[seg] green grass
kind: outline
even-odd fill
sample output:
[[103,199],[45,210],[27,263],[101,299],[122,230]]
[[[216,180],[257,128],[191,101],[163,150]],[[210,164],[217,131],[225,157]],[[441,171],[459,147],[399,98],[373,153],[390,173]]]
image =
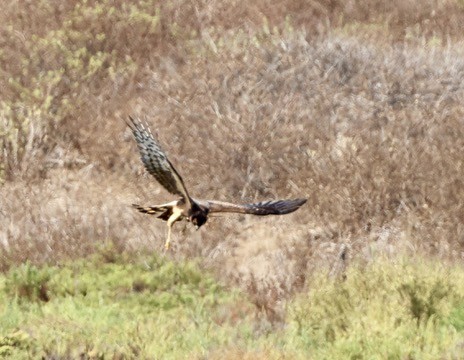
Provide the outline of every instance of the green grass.
[[[0,343],[0,352],[16,358],[41,357],[76,358],[82,355],[95,356],[103,358],[168,356],[181,357],[192,352],[201,354],[211,347],[227,345],[228,339],[227,333],[235,332],[232,322],[238,323],[239,333],[246,337],[248,327],[241,325],[241,318],[245,316],[246,306],[240,314],[240,297],[235,293],[226,291],[209,276],[204,274],[192,263],[178,264],[154,257],[133,262],[121,260],[115,263],[103,263],[97,260],[81,261],[60,267],[47,267],[39,269],[27,264],[12,270],[7,276],[2,278],[0,288],[0,333],[4,335]],[[237,320],[229,317],[237,315]],[[234,307],[230,312],[227,307]]]
[[460,346],[464,338],[464,272],[461,268],[421,261],[379,261],[367,266],[351,266],[344,280],[329,279],[324,273],[314,276],[310,282],[310,290],[289,302],[286,325],[263,330],[250,303],[235,291],[226,289],[193,263],[177,263],[154,256],[131,259],[122,255],[107,263],[101,256],[54,267],[37,267],[25,264],[0,277],[0,355],[16,359],[39,358],[97,358],[101,359],[140,358],[184,358],[188,356],[199,358],[287,358],[342,359],[411,359],[462,358]]
[[327,282],[327,277],[319,275],[314,278],[312,284],[315,290],[307,296],[301,296],[292,307],[293,330],[299,346],[314,351],[315,358],[322,359],[346,358],[355,359],[419,359],[464,358],[457,347],[463,339],[462,326],[463,322],[464,274],[462,268],[446,266],[435,262],[420,260],[405,260],[394,262],[390,260],[381,260],[366,267],[353,267],[348,270],[345,282]]

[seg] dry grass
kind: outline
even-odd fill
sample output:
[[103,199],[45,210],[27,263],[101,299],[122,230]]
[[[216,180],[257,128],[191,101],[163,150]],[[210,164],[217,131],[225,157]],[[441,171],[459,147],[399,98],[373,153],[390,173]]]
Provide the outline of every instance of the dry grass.
[[157,203],[171,198],[143,171],[135,145],[123,121],[127,114],[144,114],[195,196],[237,201],[306,196],[309,204],[296,213],[282,218],[257,219],[240,216],[213,218],[200,232],[176,232],[173,257],[203,257],[203,265],[218,270],[218,274],[247,290],[255,304],[272,319],[281,319],[284,299],[305,286],[306,275],[316,267],[326,267],[338,275],[352,258],[369,259],[379,253],[424,253],[460,260],[464,241],[463,131],[464,69],[461,27],[464,16],[460,2],[446,1],[373,3],[336,1],[279,2],[271,6],[265,0],[248,5],[218,1],[195,3],[180,0],[167,6],[145,1],[132,6],[113,0],[113,11],[102,11],[97,2],[47,2],[47,7],[10,1],[0,19],[2,24],[0,127],[1,163],[0,213],[1,269],[28,259],[37,263],[86,256],[108,242],[121,251],[159,250],[165,235],[165,225],[131,211],[130,203]]

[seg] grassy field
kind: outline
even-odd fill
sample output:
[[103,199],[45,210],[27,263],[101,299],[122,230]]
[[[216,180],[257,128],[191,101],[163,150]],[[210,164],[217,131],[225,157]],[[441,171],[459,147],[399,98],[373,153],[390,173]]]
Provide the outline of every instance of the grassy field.
[[191,262],[178,263],[155,256],[126,257],[114,254],[110,259],[107,252],[91,258],[57,266],[36,267],[27,263],[11,270],[0,278],[0,332],[0,352],[2,356],[21,359],[36,358],[64,359],[86,358],[93,359],[153,358],[290,359],[298,358],[329,359],[413,359],[462,358],[464,327],[464,270],[455,266],[448,267],[436,262],[384,259],[370,265],[351,267],[342,279],[328,277],[326,273],[314,273],[310,281],[310,291],[302,293],[287,304],[287,314],[284,323],[271,325],[264,317],[257,317],[254,306],[245,296],[218,283],[211,274],[206,273]]
[[[185,358],[294,358],[411,359],[462,358],[464,319],[463,285],[464,233],[464,4],[462,0],[322,1],[259,0],[252,3],[223,1],[85,0],[23,2],[7,0],[0,15],[0,322],[0,354],[12,358]],[[134,140],[124,121],[128,115],[142,116],[148,122],[194,197],[239,202],[305,197],[309,200],[298,212],[282,217],[257,218],[236,215],[211,218],[198,232],[178,224],[173,231],[173,251],[161,256],[166,233],[165,224],[133,211],[131,204],[149,205],[174,200],[143,170]]]

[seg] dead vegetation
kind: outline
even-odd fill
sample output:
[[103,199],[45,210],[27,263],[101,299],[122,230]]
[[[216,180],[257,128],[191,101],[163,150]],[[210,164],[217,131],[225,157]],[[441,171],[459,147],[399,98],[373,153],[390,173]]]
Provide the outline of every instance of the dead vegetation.
[[218,270],[218,274],[248,291],[255,304],[273,319],[279,319],[282,301],[305,285],[306,275],[317,267],[328,267],[335,274],[342,273],[350,258],[371,259],[375,254],[422,253],[460,260],[464,241],[463,94],[464,61],[461,32],[464,14],[460,1],[412,1],[376,4],[343,1],[255,3],[200,2],[179,1],[167,6],[145,1],[128,6],[125,2],[48,2],[47,7],[10,1],[2,17],[0,125],[1,164],[0,213],[1,268],[25,261],[54,263],[70,258],[87,256],[106,243],[112,243],[118,251],[159,251],[165,235],[164,225],[132,211],[130,203],[157,203],[171,198],[143,171],[134,143],[123,121],[127,114],[144,114],[194,196],[237,201],[306,196],[310,200],[300,211],[286,217],[261,219],[238,216],[215,218],[197,233],[177,225],[173,258],[202,257],[204,265]]

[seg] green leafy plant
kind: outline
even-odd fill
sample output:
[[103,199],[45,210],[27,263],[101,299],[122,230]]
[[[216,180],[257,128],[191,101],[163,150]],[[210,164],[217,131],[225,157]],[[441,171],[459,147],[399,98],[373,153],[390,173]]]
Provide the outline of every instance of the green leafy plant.
[[39,268],[29,263],[25,263],[17,268],[12,269],[7,276],[5,288],[7,293],[20,301],[26,300],[29,301],[41,301],[46,302],[50,300],[49,293],[49,282],[51,278],[51,273],[50,269],[46,267],[42,268]]

